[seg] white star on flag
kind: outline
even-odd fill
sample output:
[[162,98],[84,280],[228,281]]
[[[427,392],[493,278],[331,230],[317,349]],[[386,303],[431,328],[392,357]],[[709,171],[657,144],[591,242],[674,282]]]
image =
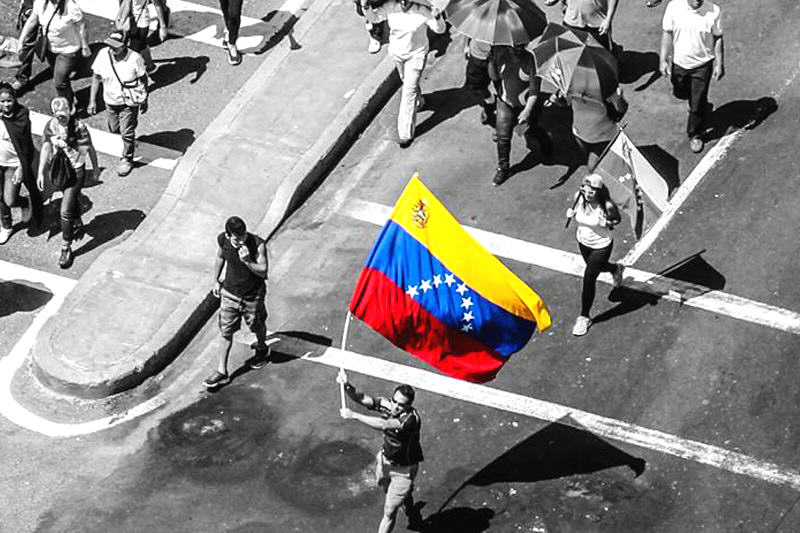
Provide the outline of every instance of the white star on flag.
[[468,322],[474,319],[474,317],[471,311],[465,312],[462,318],[463,321]]
[[463,327],[462,325],[461,331],[466,332],[470,332],[473,327],[472,323],[466,323]]
[[440,274],[439,276],[438,274],[433,276],[433,284],[434,288],[438,288],[439,285],[442,284],[442,280]]
[[413,298],[419,294],[416,286],[409,286],[406,292],[409,296]]
[[456,291],[459,295],[463,296],[464,293],[468,291],[468,288],[465,283],[462,282],[457,288]]
[[423,280],[420,286],[420,290],[422,290],[423,294],[425,293],[432,288],[430,281],[431,280]]
[[448,273],[446,274],[445,275],[445,282],[447,285],[449,287],[456,282],[456,281],[453,275],[449,273]]
[[471,302],[471,297],[466,297],[468,298],[462,298],[461,307],[467,309],[474,305],[472,301]]

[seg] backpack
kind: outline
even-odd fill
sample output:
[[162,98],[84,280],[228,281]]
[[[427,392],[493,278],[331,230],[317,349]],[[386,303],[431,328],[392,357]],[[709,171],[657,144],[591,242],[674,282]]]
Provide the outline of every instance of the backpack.
[[57,190],[62,191],[75,185],[77,179],[75,170],[72,165],[66,153],[61,148],[56,148],[51,162],[49,174],[50,180],[53,186]]

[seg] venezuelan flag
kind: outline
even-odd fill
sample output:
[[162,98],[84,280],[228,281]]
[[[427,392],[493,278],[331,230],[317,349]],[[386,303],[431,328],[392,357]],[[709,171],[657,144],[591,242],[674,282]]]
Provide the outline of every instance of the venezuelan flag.
[[492,380],[509,356],[526,345],[537,325],[540,332],[549,327],[551,320],[544,303],[538,295],[468,234],[415,174],[406,187],[373,247],[362,271],[350,303],[350,311],[394,344],[454,378],[480,383]]

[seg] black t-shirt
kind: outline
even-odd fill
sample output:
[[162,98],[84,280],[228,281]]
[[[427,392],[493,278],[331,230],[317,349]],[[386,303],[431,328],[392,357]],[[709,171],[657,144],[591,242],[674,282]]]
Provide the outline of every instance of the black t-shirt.
[[[224,231],[218,235],[217,241],[226,266],[222,287],[228,292],[238,297],[251,299],[259,295],[264,287],[264,278],[253,273],[240,259],[238,250],[232,244]],[[243,245],[248,249],[249,260],[255,262],[258,255],[259,238],[248,232]]]
[[421,418],[413,407],[393,416],[389,413],[388,399],[379,397],[373,409],[380,412],[381,416],[386,419],[393,418],[399,420],[401,427],[397,429],[389,429],[383,430],[383,455],[393,464],[401,466],[407,466],[419,463],[424,459],[420,442]]

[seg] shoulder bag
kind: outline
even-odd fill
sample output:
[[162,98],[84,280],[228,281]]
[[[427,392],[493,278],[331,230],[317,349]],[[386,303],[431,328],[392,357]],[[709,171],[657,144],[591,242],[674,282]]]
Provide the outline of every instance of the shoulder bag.
[[39,31],[34,46],[34,50],[35,54],[41,62],[45,60],[49,47],[49,42],[47,36],[50,26],[57,13],[56,7],[54,5],[54,11],[43,31]]
[[127,83],[122,82],[115,67],[115,61],[111,52],[111,50],[107,50],[111,67],[113,72],[121,87],[123,94],[123,99],[128,106],[138,106],[147,103],[147,92],[143,81],[139,78]]

